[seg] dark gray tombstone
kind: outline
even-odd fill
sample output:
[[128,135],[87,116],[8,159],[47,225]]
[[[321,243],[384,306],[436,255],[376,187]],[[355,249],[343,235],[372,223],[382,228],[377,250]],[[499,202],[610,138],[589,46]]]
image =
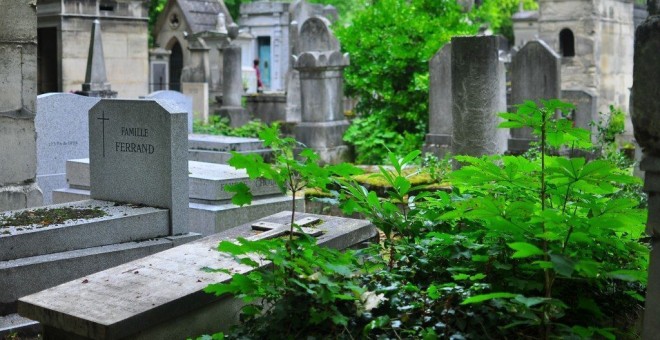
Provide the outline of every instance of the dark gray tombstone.
[[497,113],[506,111],[506,102],[504,64],[498,57],[498,37],[490,36],[474,36],[472,37],[458,37],[452,38],[452,86],[453,100],[452,115],[453,123],[452,154],[457,155],[465,155],[478,156],[504,153],[507,146],[508,130],[497,128],[501,120]]
[[[648,209],[647,232],[651,237],[651,249],[646,297],[645,315],[642,334],[644,339],[656,339],[660,333],[660,323],[657,316],[660,315],[660,237],[660,172],[660,99],[660,52],[660,15],[651,15],[636,29],[633,76],[633,108],[631,116],[636,140],[643,150],[643,158],[639,168],[645,171],[644,191],[648,192]],[[657,8],[650,6],[656,3],[649,2],[649,13],[656,14]]]
[[326,18],[320,17],[312,17],[303,22],[300,31],[298,43],[300,53],[314,51],[334,51],[340,49],[338,40],[336,38],[329,29],[331,23]]
[[575,126],[595,132],[591,123],[599,121],[597,105],[597,95],[593,94],[588,91],[580,89],[568,89],[562,91],[561,97],[563,101],[571,103],[575,106],[575,110],[571,114],[571,118],[574,122]]
[[426,136],[425,146],[425,150],[436,154],[436,156],[441,157],[450,150],[452,134],[452,99],[451,72],[451,43],[448,43],[439,50],[429,62],[430,79],[429,94],[429,132]]
[[[530,100],[540,104],[541,100],[555,99],[561,96],[561,69],[560,56],[542,40],[535,40],[527,43],[512,59],[511,72],[511,105],[522,104],[525,100]],[[518,128],[511,130],[511,137],[508,144],[508,150],[513,153],[521,153],[527,150],[532,139],[531,128]]]

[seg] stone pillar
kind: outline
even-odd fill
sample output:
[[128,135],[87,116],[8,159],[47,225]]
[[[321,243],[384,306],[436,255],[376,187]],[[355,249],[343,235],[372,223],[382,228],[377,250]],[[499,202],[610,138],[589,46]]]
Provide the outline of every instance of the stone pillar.
[[300,72],[301,104],[302,102],[301,121],[295,128],[295,136],[297,140],[318,153],[322,162],[334,164],[349,160],[350,156],[348,147],[343,142],[343,135],[349,124],[343,114],[343,69],[349,65],[348,55],[343,55],[338,51],[327,51],[323,52],[304,52],[297,58],[294,68]]
[[36,176],[36,135],[34,121],[36,112],[37,82],[37,27],[36,2],[31,0],[4,1],[0,15],[0,145],[4,146],[0,148],[0,211],[12,210],[41,205],[42,201],[42,194],[35,182]]
[[504,63],[498,59],[498,38],[494,36],[474,36],[472,37],[458,37],[452,38],[452,67],[451,72],[453,100],[452,114],[453,124],[452,153],[456,155],[465,155],[478,156],[504,153],[507,146],[508,130],[499,128],[500,119],[498,113],[506,111],[505,70]]
[[430,152],[441,158],[451,150],[452,128],[453,128],[452,109],[451,66],[451,42],[443,46],[433,57],[429,62],[430,79],[429,94],[429,132],[426,136],[424,148],[425,152]]
[[241,57],[241,46],[231,45],[223,49],[223,102],[220,111],[220,115],[229,117],[230,121],[230,126],[237,127],[244,125],[250,120],[247,112],[242,106],[241,100],[243,93]]
[[82,85],[82,91],[76,91],[77,94],[91,97],[110,98],[117,98],[117,92],[111,90],[111,86],[107,79],[107,78],[101,33],[100,22],[97,18],[93,23],[91,33],[85,80],[85,81]]
[[[632,112],[631,116],[636,140],[643,150],[643,158],[639,168],[645,171],[645,178],[644,189],[648,195],[648,209],[647,232],[651,238],[651,249],[649,268],[649,272],[643,328],[643,339],[656,339],[660,333],[660,323],[657,318],[660,313],[660,100],[660,53],[660,16],[656,14],[648,17],[636,30],[634,48],[633,89]],[[649,13],[652,8],[649,1]]]
[[193,104],[194,118],[203,121],[205,124],[208,123],[209,110],[209,88],[208,84],[209,74],[209,48],[204,40],[198,36],[192,36],[189,40],[190,62],[189,66],[183,67],[181,79],[183,93],[193,98]]

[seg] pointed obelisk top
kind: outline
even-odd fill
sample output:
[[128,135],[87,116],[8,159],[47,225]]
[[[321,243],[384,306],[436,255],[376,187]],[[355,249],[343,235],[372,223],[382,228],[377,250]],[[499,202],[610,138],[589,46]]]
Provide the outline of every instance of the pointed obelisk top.
[[111,90],[111,86],[107,80],[100,25],[100,21],[95,19],[92,26],[91,37],[86,70],[85,81],[82,86],[82,91],[76,92],[79,94],[94,97],[112,98],[116,97],[117,92]]

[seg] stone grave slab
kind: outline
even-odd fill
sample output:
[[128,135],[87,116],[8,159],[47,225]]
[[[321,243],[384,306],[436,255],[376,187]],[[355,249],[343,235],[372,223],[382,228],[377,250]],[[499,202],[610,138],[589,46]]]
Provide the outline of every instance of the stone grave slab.
[[[284,210],[291,209],[291,196],[282,195],[274,182],[260,179],[250,180],[245,170],[238,170],[228,165],[189,161],[189,231],[204,235],[208,235]],[[67,160],[67,168],[73,171],[67,173],[67,177],[70,187],[53,191],[54,202],[62,203],[89,199],[89,159]],[[249,186],[254,196],[252,205],[240,207],[230,203],[231,194],[224,191],[224,186],[241,182]],[[296,201],[296,211],[304,211],[304,198],[298,197]]]
[[37,183],[42,191],[45,205],[52,204],[52,190],[66,187],[66,173],[65,164],[68,159],[89,157],[88,111],[101,99],[97,97],[90,97],[67,93],[48,93],[37,96],[37,113],[35,117],[35,127],[37,134]]
[[102,100],[89,111],[89,135],[98,137],[90,139],[90,180],[93,184],[90,189],[90,198],[104,200],[142,204],[155,207],[170,209],[170,235],[187,233],[187,199],[188,195],[187,170],[187,113],[177,106],[167,101],[129,100]]
[[263,142],[256,138],[235,137],[215,135],[192,134],[188,136],[189,142],[189,160],[196,161],[213,163],[226,164],[231,157],[231,151],[242,153],[256,153],[261,155],[264,159],[268,160],[271,155],[271,150],[263,147]]
[[[240,302],[230,297],[216,297],[202,291],[210,283],[229,281],[231,277],[224,273],[202,271],[203,267],[218,268],[230,268],[235,272],[246,272],[253,269],[236,263],[233,259],[214,250],[220,241],[234,239],[238,237],[261,238],[282,234],[290,218],[290,212],[282,212],[253,223],[245,224],[208,237],[94,274],[88,275],[53,288],[21,298],[18,307],[20,315],[42,322],[46,335],[75,336],[94,339],[148,338],[185,338],[192,335],[214,332],[236,322],[237,311],[241,306]],[[321,219],[321,223],[312,227],[316,231],[320,231],[322,235],[317,236],[319,244],[339,249],[344,249],[378,237],[377,231],[369,221],[317,215],[297,214],[297,221]],[[252,224],[275,227],[273,231],[260,232],[252,228]]]
[[191,97],[187,96],[182,93],[177,91],[167,90],[162,90],[153,92],[144,97],[144,99],[163,100],[172,102],[176,105],[180,106],[188,115],[187,123],[188,125],[187,129],[188,133],[192,133],[193,125],[193,102]]
[[[94,200],[88,200],[79,202],[47,206],[47,210],[68,207],[76,209],[96,208],[104,212],[106,216],[83,220],[69,220],[58,224],[44,225],[36,224],[25,226],[0,226],[0,249],[8,249],[12,251],[0,252],[0,261],[10,260],[72,250],[153,238],[165,236],[169,234],[168,222],[169,214],[167,210],[163,209],[104,201]],[[22,210],[0,213],[0,223],[6,218],[15,214],[35,209]]]

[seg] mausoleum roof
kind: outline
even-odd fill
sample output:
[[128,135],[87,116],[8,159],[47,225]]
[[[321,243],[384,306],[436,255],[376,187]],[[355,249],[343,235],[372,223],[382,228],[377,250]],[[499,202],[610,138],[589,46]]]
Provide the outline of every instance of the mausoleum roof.
[[518,12],[513,15],[512,18],[515,21],[534,21],[538,20],[539,16],[539,12],[537,11],[521,11],[523,12]]
[[186,20],[189,24],[193,34],[205,31],[215,31],[217,21],[217,17],[220,12],[224,13],[227,26],[228,25],[234,22],[222,0],[178,0],[179,5],[184,15]]

